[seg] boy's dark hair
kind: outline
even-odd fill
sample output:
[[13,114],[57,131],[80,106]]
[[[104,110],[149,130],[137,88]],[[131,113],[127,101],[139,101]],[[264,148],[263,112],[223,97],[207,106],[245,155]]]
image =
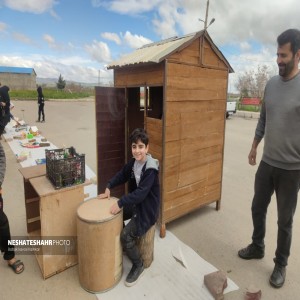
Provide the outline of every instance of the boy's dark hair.
[[145,130],[141,128],[136,128],[131,134],[129,138],[130,144],[137,143],[139,140],[147,146],[149,142],[149,138],[147,133],[146,130]]
[[288,43],[291,43],[291,50],[294,56],[296,53],[300,48],[300,31],[297,29],[289,29],[281,33],[277,38],[277,42],[279,46],[281,46]]

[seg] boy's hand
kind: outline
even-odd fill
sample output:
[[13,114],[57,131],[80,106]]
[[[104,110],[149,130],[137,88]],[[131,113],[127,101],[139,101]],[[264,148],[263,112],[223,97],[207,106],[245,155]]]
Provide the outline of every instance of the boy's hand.
[[116,213],[120,212],[121,209],[119,207],[117,202],[115,203],[111,206],[110,211],[112,214],[118,214]]
[[104,193],[97,195],[99,196],[97,197],[101,199],[108,198],[109,201],[110,197],[110,190],[107,188],[106,188]]

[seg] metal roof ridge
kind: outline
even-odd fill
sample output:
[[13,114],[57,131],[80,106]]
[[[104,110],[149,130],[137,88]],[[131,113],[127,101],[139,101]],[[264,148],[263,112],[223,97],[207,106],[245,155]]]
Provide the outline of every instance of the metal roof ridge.
[[177,36],[171,37],[166,39],[151,43],[143,45],[143,46],[137,49],[137,50],[139,49],[143,49],[149,47],[151,47],[157,45],[161,45],[169,42],[173,42],[173,41],[182,39],[186,38],[190,36],[193,36],[200,32],[200,31],[192,33],[191,33],[181,36]]

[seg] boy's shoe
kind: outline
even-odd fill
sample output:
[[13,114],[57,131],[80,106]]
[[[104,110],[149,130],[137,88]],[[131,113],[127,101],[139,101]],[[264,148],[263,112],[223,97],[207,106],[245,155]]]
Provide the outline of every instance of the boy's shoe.
[[40,122],[40,120],[36,120],[36,122]]
[[126,278],[125,283],[126,286],[129,287],[130,287],[137,283],[138,279],[141,277],[144,272],[144,266],[143,264],[140,266],[133,265],[129,273]]
[[286,273],[286,267],[284,267],[276,263],[273,271],[270,277],[269,281],[272,286],[276,288],[278,288],[282,287],[285,281]]
[[238,251],[238,254],[240,258],[248,260],[253,259],[260,259],[264,257],[264,249],[259,248],[259,247],[252,243],[253,244],[250,244],[246,247]]

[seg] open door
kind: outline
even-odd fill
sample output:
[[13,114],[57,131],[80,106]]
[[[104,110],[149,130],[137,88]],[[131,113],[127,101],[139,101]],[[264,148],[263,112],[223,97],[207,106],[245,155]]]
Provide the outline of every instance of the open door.
[[[125,148],[126,134],[125,125],[126,107],[125,88],[95,87],[95,93],[96,132],[97,158],[97,168],[98,194],[103,193],[106,187],[108,180],[114,176],[125,165]],[[112,196],[121,197],[125,191],[124,185],[112,189]]]

